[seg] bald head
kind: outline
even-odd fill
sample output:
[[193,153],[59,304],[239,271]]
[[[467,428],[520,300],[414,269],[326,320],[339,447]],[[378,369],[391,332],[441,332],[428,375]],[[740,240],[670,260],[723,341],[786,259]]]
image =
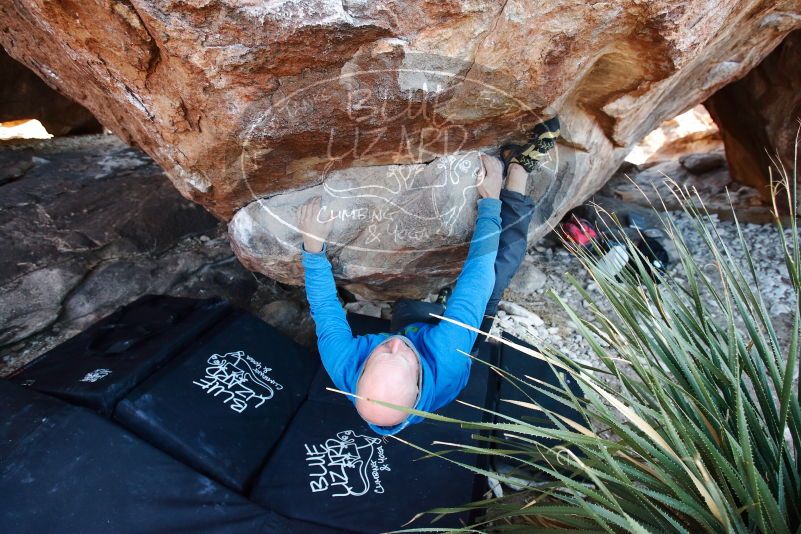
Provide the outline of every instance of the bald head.
[[[392,337],[377,346],[367,359],[357,385],[356,395],[367,399],[378,400],[409,408],[414,407],[418,394],[419,361],[414,351],[399,337]],[[356,408],[361,417],[368,422],[378,426],[389,427],[403,422],[409,415],[405,412],[360,399],[356,399]]]

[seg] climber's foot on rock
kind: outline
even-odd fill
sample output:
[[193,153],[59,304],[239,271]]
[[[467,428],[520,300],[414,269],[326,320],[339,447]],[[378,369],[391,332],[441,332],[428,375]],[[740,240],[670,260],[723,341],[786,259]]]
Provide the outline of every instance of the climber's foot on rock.
[[553,148],[557,139],[560,137],[560,122],[557,115],[552,118],[537,124],[532,129],[530,139],[531,143],[539,144],[539,151],[546,152]]
[[541,162],[548,157],[548,152],[555,146],[555,142],[560,135],[560,123],[558,117],[554,117],[537,124],[532,128],[528,142],[523,145],[506,145],[501,148],[500,156],[505,165],[505,170],[509,170],[511,164],[517,164],[530,173],[540,166]]

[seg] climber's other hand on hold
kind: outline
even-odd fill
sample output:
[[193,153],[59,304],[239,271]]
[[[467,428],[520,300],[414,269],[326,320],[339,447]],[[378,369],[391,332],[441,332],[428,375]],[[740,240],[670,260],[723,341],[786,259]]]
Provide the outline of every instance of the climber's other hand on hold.
[[334,219],[331,215],[330,211],[321,206],[321,198],[318,196],[312,198],[299,208],[297,218],[297,225],[302,235],[304,248],[307,252],[314,253],[320,252],[333,227]]
[[503,168],[503,163],[498,158],[483,154],[482,153],[481,158],[484,169],[484,174],[483,178],[477,185],[478,191],[482,198],[492,198],[497,199],[499,198],[503,180],[502,176]]

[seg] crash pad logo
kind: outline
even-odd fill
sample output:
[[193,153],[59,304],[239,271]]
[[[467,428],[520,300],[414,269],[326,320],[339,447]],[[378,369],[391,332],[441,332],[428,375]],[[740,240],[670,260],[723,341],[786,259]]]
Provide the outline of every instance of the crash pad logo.
[[312,493],[327,492],[333,497],[363,496],[371,491],[377,494],[386,493],[381,478],[382,473],[391,470],[380,439],[359,434],[351,430],[338,432],[335,438],[329,439],[322,444],[309,445],[305,443],[306,462],[309,468],[310,486]]
[[214,354],[207,361],[208,365],[205,369],[205,377],[192,383],[202,388],[208,394],[219,398],[235,412],[242,413],[251,406],[255,409],[261,406],[274,396],[275,391],[283,389],[283,386],[266,374],[272,370],[242,351],[228,352],[224,355]]
[[104,368],[100,368],[86,374],[80,381],[93,383],[101,380],[113,372],[109,369]]

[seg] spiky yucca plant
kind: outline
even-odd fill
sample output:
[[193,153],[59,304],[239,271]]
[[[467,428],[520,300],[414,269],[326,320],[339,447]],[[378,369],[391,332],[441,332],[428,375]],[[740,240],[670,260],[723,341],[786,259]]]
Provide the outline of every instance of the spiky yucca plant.
[[[774,189],[776,232],[792,287],[793,327],[786,340],[778,337],[746,239],[734,215],[744,261],[738,261],[712,219],[689,193],[676,191],[704,247],[713,259],[713,268],[698,263],[672,218],[661,216],[670,239],[675,243],[683,281],[666,274],[658,284],[646,272],[645,259],[627,242],[636,267],[615,278],[599,270],[592,254],[577,252],[600,290],[599,300],[572,281],[589,304],[589,314],[580,314],[559,296],[554,294],[603,366],[595,368],[575,363],[570,355],[546,346],[538,352],[516,347],[534,358],[546,359],[559,373],[571,375],[581,385],[583,400],[566,389],[549,387],[531,376],[503,376],[525,391],[555,398],[583,414],[587,424],[571,421],[532,402],[520,403],[551,422],[552,428],[498,414],[496,423],[457,422],[468,428],[494,432],[494,438],[475,433],[475,443],[451,444],[454,449],[506,459],[521,467],[517,473],[499,474],[462,464],[466,468],[516,486],[538,480],[519,492],[456,509],[439,509],[434,513],[451,513],[473,508],[488,509],[487,520],[464,530],[540,532],[565,529],[586,532],[743,532],[784,533],[801,532],[801,410],[796,379],[799,360],[801,261],[795,203],[788,201],[789,216],[780,217]],[[796,199],[795,177],[781,181],[787,199]],[[558,440],[560,444],[549,448],[538,443],[543,437]],[[451,462],[447,450],[434,453]],[[433,415],[434,419],[458,422]]]

